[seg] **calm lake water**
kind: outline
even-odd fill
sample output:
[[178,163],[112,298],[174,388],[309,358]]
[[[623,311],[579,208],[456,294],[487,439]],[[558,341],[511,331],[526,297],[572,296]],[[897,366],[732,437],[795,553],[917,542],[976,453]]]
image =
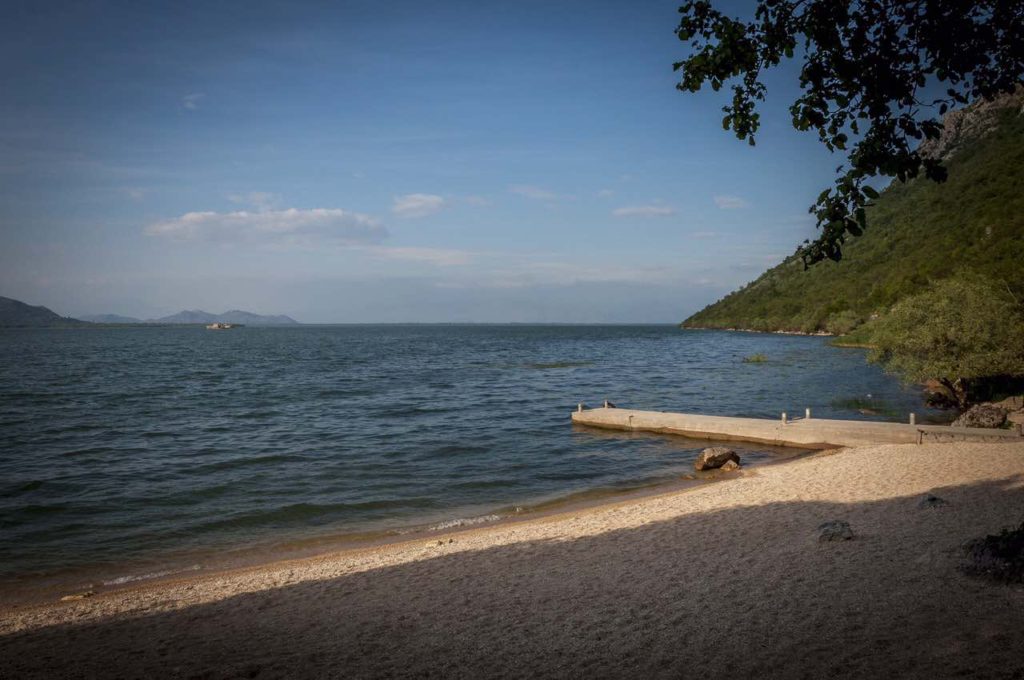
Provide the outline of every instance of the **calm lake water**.
[[[861,350],[831,348],[823,338],[682,330],[666,326],[411,326],[248,327],[220,333],[194,327],[0,331],[0,580],[9,584],[34,576],[106,564],[115,581],[162,564],[201,565],[203,552],[333,535],[392,530],[510,513],[583,492],[597,493],[679,479],[704,444],[684,439],[573,428],[569,415],[579,401],[596,406],[606,397],[623,407],[769,417],[810,407],[821,417],[901,419],[911,410],[924,414],[918,390],[907,389],[866,362]],[[746,463],[770,462],[780,452],[754,448],[742,452]],[[765,364],[742,363],[742,357],[759,352],[769,357]],[[858,409],[869,405],[878,413],[866,417]]]

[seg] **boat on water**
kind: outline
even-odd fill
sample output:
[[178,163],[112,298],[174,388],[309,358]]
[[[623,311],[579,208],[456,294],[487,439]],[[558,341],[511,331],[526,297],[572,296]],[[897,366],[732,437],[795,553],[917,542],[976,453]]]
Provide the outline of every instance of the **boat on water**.
[[206,326],[207,329],[212,330],[222,330],[233,329],[241,326],[241,324],[236,324],[221,322],[215,322]]

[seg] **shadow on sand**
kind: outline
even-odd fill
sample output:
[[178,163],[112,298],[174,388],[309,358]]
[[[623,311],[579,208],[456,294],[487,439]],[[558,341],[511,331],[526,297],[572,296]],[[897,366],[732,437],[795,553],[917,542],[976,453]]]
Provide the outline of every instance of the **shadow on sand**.
[[[445,553],[458,545],[438,547],[434,558],[323,581],[306,582],[172,611],[49,627],[0,637],[0,678],[440,677],[962,677],[1024,677],[1024,587],[996,585],[960,574],[963,541],[1016,524],[1024,517],[1024,489],[1019,478],[932,490],[949,504],[938,509],[918,509],[919,495],[856,504],[791,502],[723,509],[572,540],[525,542],[471,552]],[[849,520],[858,537],[848,542],[818,543],[816,526],[829,519]]]

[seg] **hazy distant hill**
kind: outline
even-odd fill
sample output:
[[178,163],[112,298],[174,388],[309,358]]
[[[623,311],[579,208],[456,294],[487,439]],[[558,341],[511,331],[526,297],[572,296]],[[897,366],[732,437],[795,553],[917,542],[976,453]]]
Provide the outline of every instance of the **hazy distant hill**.
[[288,316],[280,315],[261,315],[239,310],[231,310],[221,314],[214,314],[199,310],[186,310],[176,314],[149,321],[153,323],[180,324],[206,324],[218,322],[241,324],[256,326],[287,325],[295,325],[299,323]]
[[60,316],[48,308],[41,306],[32,306],[17,300],[0,296],[0,327],[76,327],[92,325],[84,321]]
[[299,323],[293,319],[284,315],[260,315],[240,310],[231,310],[217,316],[219,321],[230,323],[237,323],[249,325],[294,325]]
[[791,256],[750,283],[688,318],[682,325],[688,327],[845,333],[876,313],[883,313],[904,296],[921,291],[929,282],[950,276],[962,269],[981,274],[1007,287],[1019,300],[1024,297],[1024,89],[994,102],[982,102],[946,116],[943,136],[925,152],[946,159],[950,179],[941,185],[921,178],[904,184],[894,182],[868,211],[868,228],[861,237],[847,241],[842,262],[825,261],[805,271],[799,258]]
[[143,323],[142,320],[132,317],[123,316],[115,314],[100,314],[98,315],[82,315],[76,318],[84,321],[101,324],[136,324]]
[[216,315],[200,310],[185,310],[175,314],[155,319],[150,319],[149,322],[154,323],[185,324],[205,324],[212,323],[219,320]]

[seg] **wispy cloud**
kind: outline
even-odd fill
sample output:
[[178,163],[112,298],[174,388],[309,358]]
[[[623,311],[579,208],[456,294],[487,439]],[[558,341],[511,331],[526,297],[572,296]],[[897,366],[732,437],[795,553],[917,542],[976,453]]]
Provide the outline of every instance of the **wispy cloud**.
[[439,211],[445,206],[445,199],[438,195],[416,193],[395,197],[391,211],[399,217],[408,218],[424,217]]
[[749,204],[742,198],[737,196],[727,195],[715,195],[713,199],[718,208],[725,210],[745,208]]
[[181,98],[181,106],[187,110],[197,110],[200,102],[206,95],[203,93],[190,93]]
[[674,215],[676,211],[672,207],[661,205],[643,205],[641,206],[628,206],[619,208],[612,211],[612,215],[616,217],[664,217]]
[[338,209],[292,209],[256,212],[242,211],[224,213],[212,212],[190,212],[176,218],[151,224],[144,231],[151,236],[183,241],[199,241],[225,243],[246,243],[306,246],[322,243],[331,243],[339,245],[362,245],[379,243],[389,235],[386,229],[377,219],[367,215]]
[[508,190],[511,193],[531,199],[536,200],[553,200],[559,197],[557,194],[546,189],[530,185],[511,185]]

